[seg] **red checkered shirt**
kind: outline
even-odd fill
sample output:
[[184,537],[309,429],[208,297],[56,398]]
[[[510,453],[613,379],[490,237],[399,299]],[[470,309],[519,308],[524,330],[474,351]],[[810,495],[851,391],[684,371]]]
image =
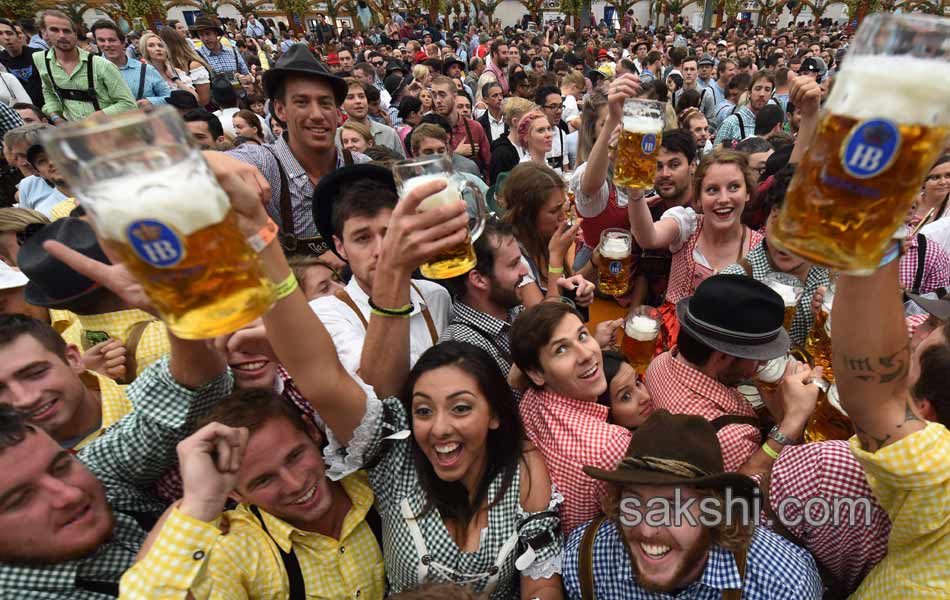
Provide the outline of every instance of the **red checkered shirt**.
[[[665,409],[675,414],[691,414],[701,416],[710,421],[725,415],[756,416],[753,409],[738,390],[723,385],[675,357],[675,348],[656,357],[646,372],[645,383],[656,409]],[[732,424],[721,428],[717,434],[721,445],[725,472],[737,471],[760,446],[762,442],[758,429],[752,425]]]
[[[772,469],[768,495],[772,510],[789,531],[800,539],[818,562],[827,568],[850,595],[871,569],[885,557],[891,524],[886,512],[876,500],[866,480],[865,471],[852,453],[848,440],[833,440],[784,448]],[[809,509],[811,525],[804,519],[803,506],[812,499]],[[852,505],[842,503],[842,499],[866,499],[869,504],[860,501]],[[838,515],[834,514],[837,501]]]
[[[942,247],[931,240],[927,240],[924,255],[924,266],[919,289],[915,293],[926,294],[947,286],[950,282],[950,257]],[[913,291],[919,262],[919,235],[910,241],[904,253],[900,258],[899,267],[900,282],[903,289]]]
[[566,536],[575,527],[603,513],[601,502],[606,493],[606,483],[589,478],[582,470],[582,466],[592,466],[604,469],[613,469],[625,455],[632,433],[625,428],[607,423],[608,408],[595,402],[575,400],[550,391],[530,389],[524,395],[520,403],[520,412],[529,440],[542,452],[553,483],[565,499],[560,508],[561,525]]

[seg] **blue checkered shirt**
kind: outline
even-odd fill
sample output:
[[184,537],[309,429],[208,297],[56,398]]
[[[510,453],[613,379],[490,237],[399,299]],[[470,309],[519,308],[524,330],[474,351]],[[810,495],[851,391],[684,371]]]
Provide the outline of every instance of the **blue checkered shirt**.
[[202,45],[197,51],[211,67],[215,74],[228,74],[234,79],[233,73],[239,73],[244,75],[248,75],[249,71],[244,59],[234,46],[228,47],[220,46],[218,53],[212,53],[206,46]]
[[[744,580],[740,578],[732,553],[714,545],[709,551],[705,568],[698,580],[674,594],[649,593],[637,583],[625,543],[616,524],[606,520],[597,533],[593,546],[594,597],[598,600],[642,600],[671,599],[721,600],[724,590],[742,587],[742,600],[817,600],[822,598],[823,588],[814,560],[809,553],[767,529],[759,527],[755,530],[748,554]],[[567,598],[580,600],[581,595],[578,571],[579,546],[589,522],[574,529],[565,545],[562,575]]]

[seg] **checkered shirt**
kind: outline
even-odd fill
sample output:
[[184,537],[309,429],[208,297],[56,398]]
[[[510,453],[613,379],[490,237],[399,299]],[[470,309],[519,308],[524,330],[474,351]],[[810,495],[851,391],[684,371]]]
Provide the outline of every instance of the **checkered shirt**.
[[[666,301],[675,304],[680,300],[693,295],[696,288],[704,279],[716,273],[710,269],[697,264],[694,256],[694,252],[701,233],[704,220],[704,215],[696,215],[696,229],[686,242],[677,250],[672,252],[669,280],[665,296]],[[747,230],[747,247],[750,251],[757,246],[763,237],[762,233],[752,230]]]
[[[405,406],[398,398],[377,399],[366,386],[367,408],[363,421],[355,431],[346,449],[342,449],[329,432],[330,444],[324,453],[330,466],[329,473],[339,472],[342,463],[358,468],[366,465],[383,527],[384,560],[390,593],[394,594],[414,588],[427,581],[470,583],[475,592],[483,591],[506,542],[516,535],[524,542],[546,533],[550,535],[548,543],[538,548],[535,563],[553,564],[559,573],[563,542],[557,510],[562,497],[552,490],[551,504],[543,511],[532,513],[524,511],[520,505],[520,466],[504,496],[498,499],[503,476],[497,476],[489,485],[487,498],[494,503],[488,510],[488,527],[483,531],[478,551],[462,553],[448,532],[437,509],[423,514],[427,496],[420,485],[412,453],[412,439],[384,439],[394,433],[411,429]],[[521,573],[514,565],[520,551],[514,548],[497,569],[498,584],[491,596],[492,600],[507,600],[517,596]],[[402,509],[404,502],[408,503],[409,514],[419,516],[416,521],[429,558],[427,580],[419,581],[420,554]]]
[[601,500],[606,496],[607,484],[592,478],[583,472],[584,465],[613,470],[625,454],[632,435],[628,429],[607,423],[608,407],[597,403],[572,399],[553,392],[531,388],[525,392],[519,407],[522,420],[529,439],[542,452],[552,480],[565,499],[561,509],[562,527],[566,535],[577,526],[602,513]]
[[101,594],[86,591],[77,587],[77,578],[116,584],[124,571],[130,567],[146,534],[135,520],[123,513],[150,513],[157,516],[164,510],[165,504],[147,492],[146,488],[174,463],[177,443],[193,431],[197,421],[214,403],[230,394],[232,381],[229,375],[221,375],[195,390],[183,387],[175,381],[168,369],[168,359],[164,358],[147,370],[127,389],[136,410],[110,428],[108,432],[80,450],[77,457],[104,486],[107,499],[118,517],[113,537],[90,556],[53,565],[31,566],[0,563],[0,597],[33,600],[50,600],[62,598],[95,600],[103,598]]
[[[312,200],[315,185],[294,156],[285,138],[281,137],[271,144],[267,144],[263,147],[256,144],[245,144],[227,153],[243,162],[256,166],[268,181],[272,189],[272,197],[267,209],[269,214],[283,231],[283,226],[280,216],[280,204],[281,178],[279,169],[276,161],[280,161],[288,180],[295,235],[302,238],[319,236],[313,219]],[[354,164],[369,162],[369,157],[359,153],[352,153]],[[346,165],[342,151],[336,151],[336,165],[338,169]],[[272,149],[277,156],[276,160],[273,153],[266,148]]]
[[875,496],[891,518],[892,524],[885,558],[871,571],[851,598],[855,600],[896,600],[950,597],[950,577],[947,572],[950,560],[950,433],[942,424],[929,423],[927,427],[873,453],[864,451],[856,437],[850,439],[851,450],[865,470],[868,482]]
[[924,266],[919,290],[913,290],[919,262],[919,243],[920,233],[910,241],[899,262],[899,271],[900,283],[903,289],[922,294],[933,292],[950,284],[950,257],[940,245],[930,240],[926,245],[924,255]]
[[133,410],[133,406],[126,393],[127,387],[119,384],[107,377],[91,371],[86,371],[80,375],[80,379],[86,389],[98,392],[100,399],[101,413],[100,428],[73,445],[72,449],[77,451],[87,445],[100,436],[111,426]]
[[249,71],[242,54],[233,47],[227,48],[221,45],[217,53],[213,53],[205,46],[203,45],[196,50],[205,60],[212,69],[215,74],[226,74],[230,76],[235,73],[239,73],[243,75],[248,75]]
[[[797,304],[796,311],[789,334],[794,344],[803,347],[814,318],[811,308],[811,301],[819,286],[828,286],[830,281],[827,269],[814,265],[808,272],[804,285],[805,290]],[[767,240],[763,239],[761,243],[748,252],[744,258],[748,261],[752,268],[752,277],[757,280],[763,280],[769,273],[779,272],[772,264],[768,255]],[[721,271],[722,274],[746,275],[746,271],[740,264],[736,263]]]
[[[506,377],[511,369],[510,336],[511,324],[523,308],[519,306],[509,312],[509,317],[507,321],[503,321],[493,316],[474,309],[460,301],[455,301],[454,306],[454,315],[448,326],[441,335],[440,341],[452,340],[466,342],[483,349],[491,354]],[[486,333],[491,337],[486,337]]]
[[243,505],[226,513],[230,522],[229,532],[225,535],[212,523],[195,520],[174,509],[147,556],[126,572],[121,581],[121,598],[131,600],[183,599],[189,591],[196,598],[213,598],[220,600],[255,598],[288,598],[290,584],[279,552],[292,549],[298,560],[309,597],[343,599],[382,600],[385,593],[384,567],[379,546],[364,518],[374,502],[365,472],[359,472],[340,481],[352,504],[342,523],[339,539],[299,529],[261,510],[269,534],[265,533],[256,517]]
[[23,125],[24,124],[18,112],[3,103],[0,103],[0,135],[5,135],[7,131]]
[[[662,595],[647,591],[637,583],[630,556],[619,528],[614,522],[606,521],[598,531],[593,544],[593,561],[594,597],[598,600],[656,600],[662,598],[678,598],[698,600],[721,600],[724,590],[742,587],[742,600],[817,600],[822,597],[823,587],[813,559],[806,551],[765,528],[756,528],[748,551],[745,575],[741,579],[732,553],[716,545],[710,548],[704,569],[699,579],[674,595]],[[577,600],[581,598],[578,564],[580,543],[589,522],[574,530],[565,544],[564,569],[563,577],[566,599]]]
[[[867,483],[864,470],[851,451],[848,442],[843,440],[826,441],[784,448],[772,468],[768,496],[772,510],[786,528],[803,542],[804,546],[835,578],[848,593],[854,591],[873,566],[880,562],[886,554],[890,521],[887,514],[877,501]],[[853,516],[843,508],[837,518],[827,516],[817,502],[822,501],[832,508],[838,499],[868,499],[872,509],[866,513],[863,503],[855,505],[855,512]],[[810,505],[811,524],[804,519],[803,506],[813,499],[814,503]],[[828,520],[827,524],[819,525],[824,520]]]
[[[656,409],[665,409],[674,414],[691,414],[701,416],[710,421],[725,415],[756,416],[752,407],[737,389],[725,386],[678,359],[675,348],[656,357],[648,367],[645,377],[645,383]],[[731,424],[720,429],[717,434],[722,450],[725,472],[737,471],[762,444],[760,433],[755,426],[743,424]]]
[[74,344],[85,352],[91,345],[86,339],[87,332],[101,332],[125,344],[133,326],[140,322],[149,322],[142,333],[135,351],[136,367],[136,375],[140,375],[146,368],[170,352],[169,340],[165,324],[151,315],[136,308],[92,315],[78,315],[76,321],[61,334],[67,343]]

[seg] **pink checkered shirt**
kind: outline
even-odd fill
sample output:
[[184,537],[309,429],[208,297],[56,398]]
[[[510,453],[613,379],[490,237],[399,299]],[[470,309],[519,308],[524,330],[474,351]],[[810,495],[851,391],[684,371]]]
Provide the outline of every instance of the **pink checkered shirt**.
[[[919,289],[916,293],[925,294],[947,286],[950,282],[950,257],[942,247],[929,239],[925,247],[924,260],[924,266]],[[919,236],[912,239],[900,259],[899,268],[900,285],[906,290],[913,291],[919,262]]]
[[[871,569],[885,557],[891,524],[885,510],[879,505],[867,483],[865,472],[844,439],[821,442],[784,448],[772,469],[768,494],[770,506],[788,530],[800,539],[818,562],[825,566],[850,595]],[[850,513],[851,507],[842,503],[841,499],[864,499],[870,501],[870,511],[866,511],[864,502],[854,503],[854,515]],[[838,501],[838,517],[823,515],[823,504],[833,509]],[[813,499],[817,499],[809,506],[811,525],[803,517],[803,505]]]
[[583,472],[582,466],[592,466],[604,469],[613,469],[625,455],[632,433],[625,428],[607,423],[608,408],[598,403],[576,400],[550,391],[531,389],[524,394],[520,403],[520,413],[529,439],[543,454],[551,479],[565,500],[560,509],[561,525],[566,536],[575,527],[603,513],[601,502],[606,492],[606,483],[592,479]]
[[[645,383],[656,409],[665,409],[675,414],[691,414],[701,416],[710,421],[725,415],[756,416],[755,412],[738,390],[723,385],[680,360],[675,359],[675,348],[660,355],[653,360],[645,375]],[[724,462],[724,469],[728,472],[737,471],[760,446],[762,442],[758,429],[752,425],[740,424],[725,425],[718,433]]]

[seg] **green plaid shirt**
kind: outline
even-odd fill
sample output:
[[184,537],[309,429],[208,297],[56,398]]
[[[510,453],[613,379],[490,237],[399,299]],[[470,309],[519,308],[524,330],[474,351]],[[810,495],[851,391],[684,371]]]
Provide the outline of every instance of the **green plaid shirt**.
[[117,517],[113,537],[90,556],[54,565],[34,566],[0,563],[0,600],[64,598],[98,600],[109,596],[88,590],[90,586],[80,586],[79,582],[117,584],[123,572],[130,567],[147,533],[128,513],[161,513],[166,505],[147,491],[155,480],[176,464],[176,444],[195,429],[198,420],[214,403],[230,394],[232,386],[231,374],[222,374],[195,391],[181,386],[171,377],[166,356],[145,370],[127,390],[135,410],[113,425],[100,437],[79,451],[78,458],[103,483],[107,498]]
[[[802,347],[814,320],[811,309],[811,301],[819,286],[828,286],[830,281],[827,270],[821,267],[813,266],[809,271],[804,284],[805,290],[798,304],[789,334],[793,344]],[[757,280],[761,280],[770,273],[779,272],[772,265],[768,256],[767,242],[765,238],[744,257],[752,267],[752,277]],[[747,275],[746,271],[741,264],[737,263],[722,270],[719,274],[730,274]]]

